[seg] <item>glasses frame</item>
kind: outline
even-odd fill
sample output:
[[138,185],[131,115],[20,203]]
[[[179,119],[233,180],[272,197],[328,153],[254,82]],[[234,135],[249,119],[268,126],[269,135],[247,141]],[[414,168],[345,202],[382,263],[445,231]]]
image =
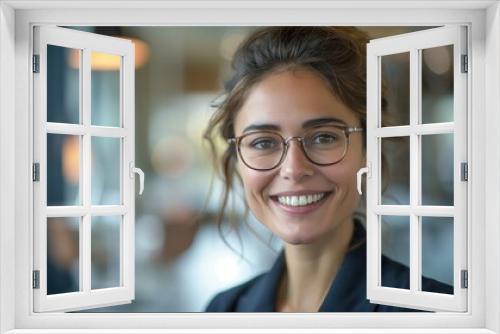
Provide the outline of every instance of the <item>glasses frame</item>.
[[[306,151],[304,140],[305,136],[292,136],[285,138],[278,132],[269,130],[265,130],[250,132],[237,137],[228,138],[227,141],[229,145],[236,145],[237,153],[244,165],[253,170],[260,171],[269,171],[274,169],[281,165],[288,151],[289,143],[294,139],[300,142],[302,151],[307,160],[318,166],[328,166],[336,164],[342,161],[345,157],[348,151],[350,142],[350,134],[358,132],[363,132],[365,128],[359,127],[353,127],[345,125],[326,125],[342,129],[346,137],[346,144],[341,158],[333,163],[326,163],[324,164],[313,161],[309,156]],[[256,133],[269,133],[277,135],[281,138],[283,145],[282,154],[278,162],[273,167],[262,169],[252,167],[246,162],[241,153],[240,144],[242,139],[249,135],[255,134]],[[326,126],[321,124],[320,126],[314,127],[306,131],[307,132],[315,128]]]

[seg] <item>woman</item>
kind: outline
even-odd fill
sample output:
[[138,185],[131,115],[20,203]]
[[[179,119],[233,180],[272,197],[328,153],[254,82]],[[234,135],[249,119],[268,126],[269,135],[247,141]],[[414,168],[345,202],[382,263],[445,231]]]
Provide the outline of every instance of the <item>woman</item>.
[[[259,30],[251,35],[238,49],[233,60],[233,74],[225,86],[226,97],[211,120],[206,135],[213,145],[217,129],[229,145],[222,158],[222,172],[226,188],[222,208],[223,212],[236,175],[241,180],[248,206],[256,218],[284,242],[284,249],[270,271],[247,282],[217,295],[209,304],[207,311],[305,312],[328,311],[405,311],[401,308],[372,304],[366,298],[366,263],[365,230],[355,215],[361,199],[356,189],[356,173],[365,163],[366,79],[365,46],[368,38],[355,28],[309,27],[273,27]],[[383,286],[409,288],[408,268],[383,256]],[[449,292],[450,287],[433,280],[423,279],[424,290]]]

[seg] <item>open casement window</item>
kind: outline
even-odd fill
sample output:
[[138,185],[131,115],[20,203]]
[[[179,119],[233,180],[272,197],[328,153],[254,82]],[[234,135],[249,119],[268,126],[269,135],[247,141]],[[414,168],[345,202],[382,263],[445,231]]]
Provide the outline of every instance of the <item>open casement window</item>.
[[[134,166],[134,45],[127,40],[56,27],[41,26],[34,29],[33,69],[34,91],[34,248],[33,278],[34,311],[71,311],[131,302],[134,297],[134,176],[137,171],[141,177],[141,193],[144,174]],[[96,238],[105,240],[106,247],[94,248]],[[103,95],[115,102],[103,104]]]
[[[368,87],[367,108],[367,250],[367,295],[371,302],[432,311],[467,311],[467,222],[466,218],[467,198],[467,133],[466,128],[467,102],[467,62],[466,27],[446,26],[438,28],[369,41],[367,49],[367,83]],[[384,227],[396,221],[407,234],[408,238],[401,238],[401,242],[408,243],[408,262],[410,270],[408,277],[409,289],[403,289],[384,284],[383,247],[387,231]],[[409,105],[397,112],[406,116],[397,121],[388,118],[382,110],[383,93],[387,83],[383,69],[386,61],[391,57],[408,58],[409,87],[398,87],[399,93],[409,95]],[[439,55],[439,49],[451,54],[448,74],[450,82],[447,103],[434,105],[429,104],[429,94],[445,94],[438,89],[423,89],[425,81],[434,80],[425,68],[424,60],[430,55]],[[386,156],[392,154],[398,145],[406,155],[388,165],[392,171],[397,170],[407,174],[406,183],[399,191],[404,194],[395,201],[384,197],[384,191],[391,182],[384,173]],[[450,268],[450,279],[448,284],[453,286],[452,292],[425,290],[425,263],[433,261]],[[441,241],[423,240],[433,234],[432,229],[446,228],[449,257],[426,253],[426,245],[435,245]],[[430,187],[441,187],[441,192],[448,192],[450,196],[443,198],[432,196]],[[433,170],[437,170],[448,182],[431,179]]]

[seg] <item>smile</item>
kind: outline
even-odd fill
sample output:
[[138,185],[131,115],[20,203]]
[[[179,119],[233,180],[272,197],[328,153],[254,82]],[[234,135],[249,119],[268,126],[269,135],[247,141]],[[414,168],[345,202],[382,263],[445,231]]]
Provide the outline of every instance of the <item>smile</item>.
[[298,207],[310,205],[318,202],[322,200],[327,194],[326,192],[322,192],[322,193],[311,194],[307,195],[293,196],[277,196],[277,199],[280,204],[293,207]]

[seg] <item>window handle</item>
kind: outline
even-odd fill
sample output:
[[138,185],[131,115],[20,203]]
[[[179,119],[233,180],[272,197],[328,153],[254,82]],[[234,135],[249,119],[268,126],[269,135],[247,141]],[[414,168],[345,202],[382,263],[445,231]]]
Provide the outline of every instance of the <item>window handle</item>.
[[357,173],[357,189],[359,194],[361,195],[362,193],[362,188],[361,190],[362,182],[362,175],[365,174],[366,174],[367,178],[370,178],[371,176],[371,165],[369,162],[366,167],[361,168]]
[[139,176],[139,183],[140,187],[139,191],[139,195],[142,195],[144,188],[144,177],[145,179],[144,173],[141,169],[134,166],[134,162],[130,162],[129,167],[130,165],[130,178],[133,179],[135,178],[135,174],[138,174]]

